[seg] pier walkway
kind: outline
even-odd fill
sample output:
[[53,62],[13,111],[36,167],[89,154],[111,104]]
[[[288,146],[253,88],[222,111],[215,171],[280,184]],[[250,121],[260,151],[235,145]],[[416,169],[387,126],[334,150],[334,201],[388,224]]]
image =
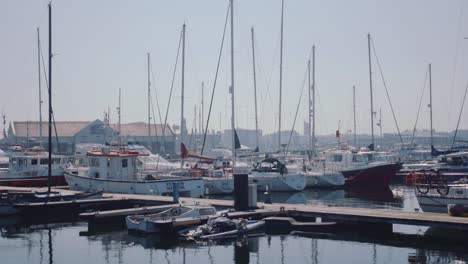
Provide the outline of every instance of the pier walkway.
[[[282,204],[278,203],[272,204],[267,204],[258,202],[256,206],[260,209],[244,212],[233,212],[228,214],[247,217],[252,216],[260,217],[263,216],[267,217],[275,214],[286,213],[291,216],[304,218],[321,217],[329,221],[348,223],[398,224],[424,226],[468,230],[468,218],[454,217],[447,214],[416,212],[409,212],[385,209],[374,209],[347,207],[306,205],[300,204]],[[128,200],[147,201],[148,203],[169,204],[173,203],[173,198],[166,196],[141,195],[129,194],[105,193],[102,197],[124,200]],[[197,204],[204,205],[211,205],[220,208],[227,208],[234,207],[234,201],[230,200],[195,198],[191,198],[179,197],[179,203],[187,205]],[[17,188],[0,186],[0,191],[5,190],[37,190],[37,188]],[[81,201],[75,201],[77,204]]]

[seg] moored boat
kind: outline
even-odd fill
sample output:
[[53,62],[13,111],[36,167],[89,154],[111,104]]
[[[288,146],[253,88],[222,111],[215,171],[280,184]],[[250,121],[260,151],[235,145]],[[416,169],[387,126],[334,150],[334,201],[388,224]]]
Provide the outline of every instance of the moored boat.
[[194,206],[183,206],[175,207],[159,213],[147,215],[135,215],[126,217],[126,224],[129,232],[137,232],[147,234],[165,232],[172,232],[182,228],[186,228],[190,226],[202,224],[207,221],[210,216],[216,216],[216,209],[211,206],[202,206],[196,205]]
[[[49,160],[48,153],[43,151],[26,151],[25,153],[10,155],[8,169],[6,170],[0,171],[0,185],[6,186],[25,187],[43,187],[48,185],[48,166]],[[67,157],[59,155],[52,155],[51,166],[52,166],[50,179],[51,181],[51,185],[66,185],[62,168],[67,162]]]
[[68,167],[64,172],[66,180],[72,190],[87,191],[97,191],[138,194],[163,195],[172,195],[176,190],[180,196],[193,197],[202,197],[204,190],[203,180],[199,178],[192,178],[171,176],[159,177],[160,174],[140,169],[141,167],[138,163],[138,157],[147,155],[135,151],[131,151],[124,147],[121,147],[117,150],[112,150],[108,147],[104,147],[100,150],[89,151],[87,154],[89,167],[85,168],[77,168],[73,166]]

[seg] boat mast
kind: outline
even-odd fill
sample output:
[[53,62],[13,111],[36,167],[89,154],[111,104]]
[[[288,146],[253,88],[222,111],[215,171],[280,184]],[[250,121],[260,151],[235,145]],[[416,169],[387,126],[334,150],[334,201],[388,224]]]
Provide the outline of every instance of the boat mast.
[[369,70],[369,76],[370,90],[370,94],[371,114],[371,146],[375,147],[374,142],[374,118],[373,101],[373,97],[372,78],[371,57],[371,37],[369,32],[368,37],[368,50]]
[[432,103],[432,77],[431,68],[431,64],[429,64],[429,91],[430,99],[429,97],[430,103],[429,101],[430,115],[430,140],[431,148],[433,145],[433,120]]
[[201,122],[200,128],[201,134],[204,134],[204,82],[202,82],[201,87],[202,94],[201,103],[201,118],[200,122]]
[[[184,22],[182,29],[182,60],[181,81],[181,115],[180,136],[180,144],[184,143],[184,98],[185,78],[185,36],[186,26]],[[182,168],[184,164],[184,160],[182,157],[181,162],[181,166]]]
[[283,49],[283,22],[284,4],[284,0],[282,0],[281,19],[281,28],[280,32],[281,36],[280,43],[280,67],[279,88],[279,110],[278,114],[279,118],[278,135],[278,145],[280,152],[281,150],[281,121],[282,93],[282,79]]
[[256,69],[255,56],[255,52],[254,33],[254,29],[252,26],[251,30],[252,48],[252,57],[253,75],[254,89],[255,117],[255,122],[256,142],[256,146],[258,149],[259,145],[258,124],[257,104],[257,96],[256,77]]
[[235,114],[234,110],[235,108],[234,77],[234,13],[233,0],[230,0],[231,10],[230,8],[231,24],[231,88],[231,113],[232,111],[231,119],[232,141],[232,150],[233,166],[235,166],[236,160],[236,156],[235,135]]
[[[151,114],[150,110],[151,106],[151,92],[150,86],[151,88],[150,73],[150,54],[148,51],[147,56],[147,86],[148,92],[147,90],[148,95],[148,99],[147,97],[148,103],[148,110],[147,108],[148,116],[148,140],[150,143],[151,131]],[[150,148],[149,144],[148,147],[149,148]]]
[[312,127],[312,101],[311,92],[312,88],[311,83],[311,62],[309,58],[308,63],[308,157],[310,162],[312,155],[312,137],[311,133]]
[[48,86],[49,94],[48,92],[49,98],[49,110],[48,133],[48,193],[52,192],[51,191],[51,187],[52,181],[51,183],[52,163],[52,55],[52,12],[51,3],[48,4],[49,18],[49,51],[48,65],[49,77],[48,75],[49,81],[49,88]]
[[42,138],[42,106],[43,100],[42,102],[41,87],[41,56],[40,43],[40,39],[39,26],[37,29],[37,38],[38,58],[38,81],[39,101],[39,137]]
[[315,154],[315,127],[316,129],[315,120],[316,116],[315,109],[315,91],[316,87],[315,76],[315,44],[312,49],[312,150],[311,148],[313,157]]
[[118,114],[118,129],[119,137],[120,139],[121,133],[121,88],[119,88],[119,99],[117,112]]
[[356,112],[355,95],[355,87],[353,84],[353,118],[354,130],[353,128],[354,134],[354,145],[356,148],[357,144],[357,140],[356,123]]

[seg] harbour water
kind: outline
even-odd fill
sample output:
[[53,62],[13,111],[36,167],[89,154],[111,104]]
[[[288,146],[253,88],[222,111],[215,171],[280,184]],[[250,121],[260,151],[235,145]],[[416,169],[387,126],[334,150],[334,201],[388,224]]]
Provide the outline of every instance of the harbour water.
[[[213,242],[200,244],[181,242],[171,237],[129,235],[126,230],[105,231],[83,235],[87,228],[86,222],[71,222],[47,224],[16,218],[1,218],[0,251],[1,263],[466,263],[468,259],[468,250],[465,243],[455,242],[460,240],[452,239],[424,239],[420,236],[433,231],[424,227],[394,226],[392,230],[403,234],[399,238],[389,234],[365,230],[336,234],[304,233],[265,235],[260,235],[240,240]],[[343,190],[308,190],[298,193],[285,193],[273,194],[272,202],[302,203],[332,206],[348,206],[410,211],[420,210],[412,188],[393,186],[390,193],[383,192],[378,195],[350,193]],[[265,199],[261,193],[259,200]]]

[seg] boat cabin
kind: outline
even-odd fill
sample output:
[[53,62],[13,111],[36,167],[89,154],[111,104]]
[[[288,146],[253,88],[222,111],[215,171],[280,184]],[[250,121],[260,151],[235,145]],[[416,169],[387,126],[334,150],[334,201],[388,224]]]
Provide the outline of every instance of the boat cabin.
[[141,161],[137,160],[139,156],[146,156],[149,154],[142,154],[136,151],[132,151],[125,148],[121,148],[118,150],[112,150],[108,147],[102,147],[101,150],[92,150],[87,153],[89,170],[88,171],[88,176],[92,178],[96,178],[108,180],[113,180],[136,181],[138,172],[141,167]]
[[441,156],[439,156],[439,162],[444,163],[448,165],[455,166],[468,166],[468,152],[457,152],[459,153],[454,153]]
[[[19,155],[11,156],[9,160],[9,167],[10,171],[19,173],[24,171],[24,173],[34,171],[38,172],[47,168],[49,162],[48,153],[46,152],[39,153],[30,154],[32,153],[26,153],[23,155]],[[52,169],[58,169],[62,166],[66,165],[68,161],[68,157],[63,156],[52,155]]]

